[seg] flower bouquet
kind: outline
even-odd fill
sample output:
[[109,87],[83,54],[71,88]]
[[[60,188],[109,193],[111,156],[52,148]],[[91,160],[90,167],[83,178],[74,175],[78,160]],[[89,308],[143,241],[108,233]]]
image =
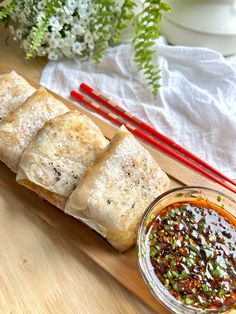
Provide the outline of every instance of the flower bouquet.
[[169,6],[161,0],[146,0],[140,5],[131,0],[50,0],[6,0],[0,2],[0,21],[6,21],[13,35],[15,40],[20,40],[22,46],[26,53],[26,57],[29,58],[36,56],[46,56],[51,60],[57,60],[64,57],[73,58],[76,56],[83,57],[91,57],[98,62],[108,46],[120,41],[122,32],[128,26],[131,20],[134,30],[134,35],[132,39],[134,46],[134,59],[137,63],[138,69],[144,72],[149,85],[151,86],[154,94],[156,94],[159,87],[160,70],[158,67],[156,52],[153,48],[155,41],[159,36],[159,26],[163,11],[170,11]]

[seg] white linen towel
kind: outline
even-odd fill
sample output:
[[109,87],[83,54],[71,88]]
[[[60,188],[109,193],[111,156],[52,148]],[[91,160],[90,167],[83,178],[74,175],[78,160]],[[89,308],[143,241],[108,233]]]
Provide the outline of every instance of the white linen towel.
[[166,135],[215,167],[232,178],[236,178],[236,66],[235,59],[227,61],[217,52],[203,48],[194,48],[178,46],[168,46],[163,38],[156,42],[159,53],[159,63],[162,71],[161,86],[158,97],[154,98],[146,85],[144,78],[137,70],[133,58],[133,48],[128,42],[109,49],[99,65],[90,61],[72,60],[62,60],[58,62],[49,62],[42,73],[41,84],[66,98],[69,98],[70,90],[79,88],[79,84],[83,82],[100,91],[106,96]]

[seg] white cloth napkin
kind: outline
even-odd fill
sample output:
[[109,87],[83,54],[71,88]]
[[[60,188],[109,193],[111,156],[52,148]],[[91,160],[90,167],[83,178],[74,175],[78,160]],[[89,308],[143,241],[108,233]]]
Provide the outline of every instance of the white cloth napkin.
[[178,46],[168,46],[162,37],[157,43],[157,48],[159,52],[159,61],[162,72],[161,84],[162,86],[157,97],[153,97],[151,91],[147,88],[144,78],[137,70],[133,58],[133,50],[131,45],[127,43],[109,49],[99,65],[90,61],[72,60],[64,60],[57,62],[49,62],[42,73],[41,84],[45,86],[66,98],[69,98],[70,90],[79,88],[79,84],[83,82],[100,91],[109,98],[151,125],[232,178],[236,178],[236,63],[234,59],[227,61],[217,52],[203,48],[194,48]]

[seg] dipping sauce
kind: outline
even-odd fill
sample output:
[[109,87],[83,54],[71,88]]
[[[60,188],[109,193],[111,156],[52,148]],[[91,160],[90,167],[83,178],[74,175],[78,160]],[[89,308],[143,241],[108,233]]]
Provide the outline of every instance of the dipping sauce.
[[195,201],[175,203],[161,210],[156,217],[152,220],[147,228],[146,241],[146,245],[149,249],[150,262],[153,267],[153,271],[157,277],[170,293],[181,303],[201,309],[215,309],[221,311],[227,310],[233,308],[236,304],[236,226],[234,218],[229,215],[225,216],[223,210],[218,206],[206,200],[197,200]]

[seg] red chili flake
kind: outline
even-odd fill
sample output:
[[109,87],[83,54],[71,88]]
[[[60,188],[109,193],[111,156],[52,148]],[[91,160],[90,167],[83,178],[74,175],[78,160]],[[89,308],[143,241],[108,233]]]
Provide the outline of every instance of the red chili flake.
[[[202,309],[211,309],[224,310],[231,309],[236,303],[236,267],[235,263],[236,237],[236,226],[234,220],[229,220],[229,214],[226,218],[222,214],[222,209],[218,211],[218,206],[209,202],[202,200],[198,200],[185,203],[179,203],[168,206],[161,211],[155,220],[150,223],[147,234],[150,238],[150,245],[153,250],[157,244],[158,248],[150,257],[151,262],[155,273],[158,278],[175,298],[186,305],[190,305]],[[227,292],[223,291],[226,286]],[[227,268],[225,265],[231,265]],[[151,241],[155,238],[154,242]]]

